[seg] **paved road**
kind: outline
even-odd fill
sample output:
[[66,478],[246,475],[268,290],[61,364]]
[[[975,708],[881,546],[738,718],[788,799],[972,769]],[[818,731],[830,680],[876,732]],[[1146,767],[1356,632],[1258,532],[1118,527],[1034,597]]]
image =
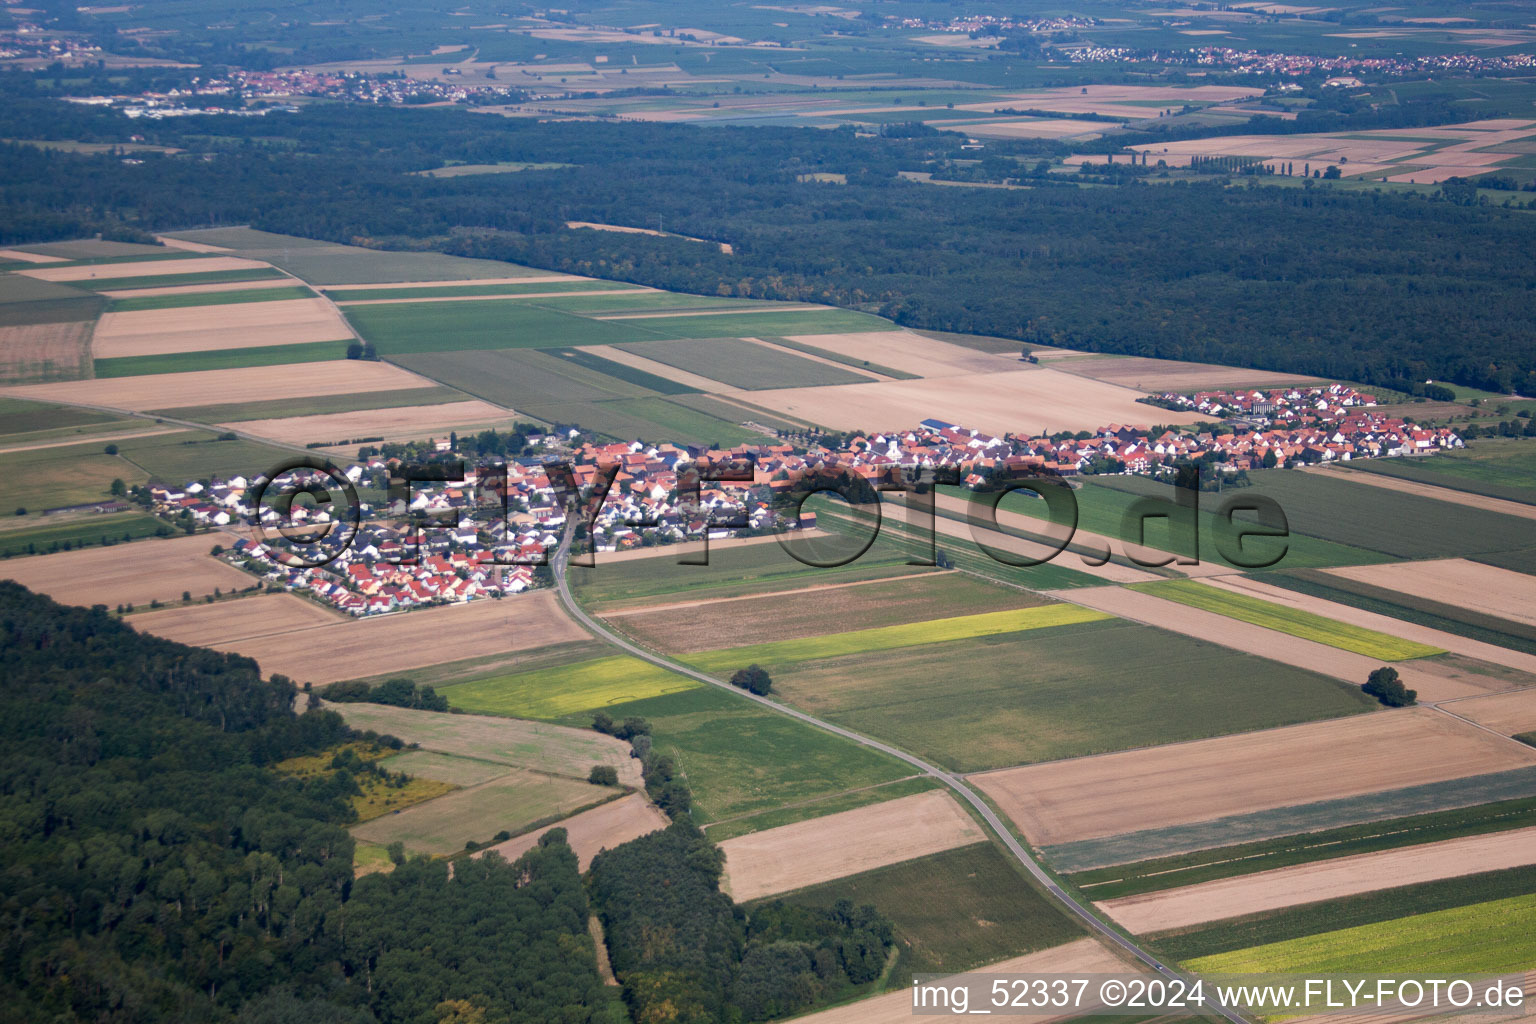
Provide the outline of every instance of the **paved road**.
[[[667,659],[616,634],[583,611],[570,592],[567,569],[575,522],[573,518],[568,524],[552,566],[559,598],[569,614],[589,631],[627,653],[662,668],[715,687],[854,742],[897,758],[947,786],[972,806],[1012,854],[1050,895],[1101,937],[1158,973],[1171,978],[1184,976],[1112,928],[1056,883],[1018,840],[986,802],[958,777],[902,750],[762,696],[755,695],[682,664]],[[1211,1007],[1232,1024],[1249,1024],[1240,1014],[1225,1007]]]

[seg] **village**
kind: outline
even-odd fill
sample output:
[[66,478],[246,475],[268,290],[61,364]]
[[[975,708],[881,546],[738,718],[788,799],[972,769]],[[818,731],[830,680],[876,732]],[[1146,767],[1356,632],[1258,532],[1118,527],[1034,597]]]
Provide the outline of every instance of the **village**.
[[[390,504],[390,480],[401,472],[401,460],[374,455],[342,471],[359,493],[357,531],[318,565],[288,564],[269,542],[241,535],[220,556],[280,589],[301,593],[357,617],[514,594],[544,584],[543,567],[558,544],[574,500],[601,501],[590,520],[590,549],[598,553],[815,526],[815,519],[783,501],[804,477],[835,468],[875,482],[923,468],[975,492],[1032,476],[1073,477],[1103,473],[1154,474],[1190,460],[1206,463],[1217,478],[1263,469],[1420,454],[1464,446],[1454,429],[1421,427],[1377,410],[1375,397],[1343,384],[1259,391],[1155,395],[1148,402],[1168,408],[1201,412],[1212,419],[1190,431],[1120,425],[1054,437],[998,436],[931,418],[903,433],[854,434],[826,444],[811,438],[789,438],[721,450],[665,444],[599,443],[555,434],[532,439],[548,453],[489,466],[465,466],[461,481],[415,485]],[[257,520],[255,480],[235,478],[145,489],[154,512],[194,528],[231,529]],[[282,525],[318,529],[332,521],[332,506],[294,502],[282,512],[264,500],[259,511],[263,534]],[[691,465],[723,463],[741,459],[751,466],[751,480],[701,483],[695,490],[684,475]],[[451,441],[434,442],[435,457],[453,459]]]

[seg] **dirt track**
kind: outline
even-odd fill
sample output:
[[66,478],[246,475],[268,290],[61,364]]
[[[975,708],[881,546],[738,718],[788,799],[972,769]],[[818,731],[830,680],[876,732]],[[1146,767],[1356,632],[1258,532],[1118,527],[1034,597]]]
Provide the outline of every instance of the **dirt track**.
[[1536,732],[1536,686],[1512,692],[1479,697],[1449,703],[1443,706],[1443,710],[1511,736],[1519,733]]
[[1536,828],[1527,828],[1327,860],[1101,902],[1096,905],[1135,935],[1176,928],[1361,893],[1536,863]]
[[1351,796],[1536,765],[1536,751],[1426,708],[1414,708],[984,773],[970,777],[1017,823],[1034,845],[1041,846],[1207,820],[1235,814]]
[[725,886],[738,903],[773,894],[787,892],[876,868],[984,840],[986,836],[946,791],[931,791],[729,839],[719,845],[726,855]]

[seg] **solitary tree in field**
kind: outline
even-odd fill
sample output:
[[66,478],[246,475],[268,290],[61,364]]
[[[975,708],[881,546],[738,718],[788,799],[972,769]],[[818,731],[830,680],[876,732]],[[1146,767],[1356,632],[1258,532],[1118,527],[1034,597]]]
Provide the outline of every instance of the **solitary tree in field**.
[[1398,671],[1394,668],[1385,666],[1371,672],[1363,688],[1363,692],[1378,699],[1384,705],[1390,707],[1402,707],[1416,704],[1417,691],[1406,688],[1400,679]]
[[605,765],[596,765],[589,771],[588,782],[594,785],[611,786],[616,786],[618,782],[617,770],[613,767]]
[[730,678],[731,685],[744,689],[756,695],[765,695],[771,690],[771,678],[765,669],[758,665],[753,664],[745,668],[737,670]]

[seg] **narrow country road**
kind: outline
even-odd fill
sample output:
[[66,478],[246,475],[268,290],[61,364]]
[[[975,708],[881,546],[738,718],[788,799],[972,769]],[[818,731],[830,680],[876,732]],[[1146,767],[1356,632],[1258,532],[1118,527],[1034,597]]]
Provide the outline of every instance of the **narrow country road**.
[[[724,690],[742,699],[751,700],[774,711],[898,759],[946,785],[971,805],[1005,846],[1047,892],[1098,935],[1166,978],[1179,978],[1185,976],[1147,952],[1099,918],[1053,880],[984,800],[957,776],[893,746],[823,720],[763,696],[755,695],[642,647],[615,633],[585,612],[570,592],[567,569],[576,524],[573,517],[567,524],[552,566],[559,599],[571,617],[593,634],[626,653],[664,669]],[[1233,1024],[1249,1024],[1237,1011],[1212,1003],[1209,1008]]]

